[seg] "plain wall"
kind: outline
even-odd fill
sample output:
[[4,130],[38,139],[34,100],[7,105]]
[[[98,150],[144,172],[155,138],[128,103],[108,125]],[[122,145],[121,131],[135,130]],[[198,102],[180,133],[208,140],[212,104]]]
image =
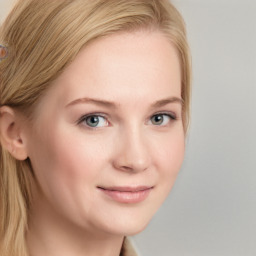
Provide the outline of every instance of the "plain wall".
[[[187,142],[187,150],[184,164],[173,189],[169,197],[145,231],[133,239],[142,256],[256,256],[256,170],[255,166],[256,150],[256,17],[256,0],[174,0],[173,2],[183,15],[186,22],[193,59],[193,87],[192,120]],[[5,16],[12,1],[8,0],[0,0],[0,20]]]

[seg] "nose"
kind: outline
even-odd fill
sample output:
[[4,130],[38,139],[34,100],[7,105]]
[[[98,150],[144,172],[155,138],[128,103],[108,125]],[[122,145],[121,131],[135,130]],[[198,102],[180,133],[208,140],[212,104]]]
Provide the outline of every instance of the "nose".
[[151,162],[151,158],[149,153],[149,149],[146,137],[144,133],[138,129],[134,129],[123,133],[119,136],[117,144],[115,156],[113,160],[113,164],[116,169],[127,172],[131,172],[135,173],[144,171],[149,168]]

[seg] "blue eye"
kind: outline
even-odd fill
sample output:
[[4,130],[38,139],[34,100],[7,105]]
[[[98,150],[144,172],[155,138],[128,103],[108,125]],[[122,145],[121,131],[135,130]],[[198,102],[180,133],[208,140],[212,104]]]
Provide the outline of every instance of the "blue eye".
[[157,114],[153,116],[152,116],[150,120],[153,125],[159,126],[163,126],[168,124],[171,120],[175,120],[176,118],[173,116],[169,114]]
[[108,126],[108,122],[105,117],[98,115],[88,115],[90,116],[86,116],[82,118],[79,122],[80,123],[85,123],[85,125],[90,127],[91,128],[95,128]]

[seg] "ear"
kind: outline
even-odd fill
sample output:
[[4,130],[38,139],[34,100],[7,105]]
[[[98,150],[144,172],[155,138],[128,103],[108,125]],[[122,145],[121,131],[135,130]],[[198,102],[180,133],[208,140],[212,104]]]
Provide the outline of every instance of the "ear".
[[11,108],[7,106],[4,106],[0,108],[0,140],[3,147],[8,151],[9,151],[12,156],[18,160],[24,160],[28,157],[27,155],[27,151],[25,143],[25,136],[23,135],[24,123],[24,119],[22,119],[19,113],[15,111]]

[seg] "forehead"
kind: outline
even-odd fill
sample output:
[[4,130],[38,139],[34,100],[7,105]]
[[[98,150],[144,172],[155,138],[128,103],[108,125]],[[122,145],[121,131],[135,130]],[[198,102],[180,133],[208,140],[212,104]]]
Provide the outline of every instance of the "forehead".
[[181,76],[179,59],[176,49],[166,37],[161,33],[157,31],[138,31],[134,32],[126,32],[118,33],[105,37],[94,40],[81,50],[74,60],[57,79],[52,86],[53,91],[58,89],[58,95],[62,97],[67,102],[73,100],[79,96],[94,97],[104,96],[108,100],[125,102],[130,99],[141,101],[142,98],[147,98],[153,100],[154,96],[165,98],[169,96],[180,96],[181,90]]

